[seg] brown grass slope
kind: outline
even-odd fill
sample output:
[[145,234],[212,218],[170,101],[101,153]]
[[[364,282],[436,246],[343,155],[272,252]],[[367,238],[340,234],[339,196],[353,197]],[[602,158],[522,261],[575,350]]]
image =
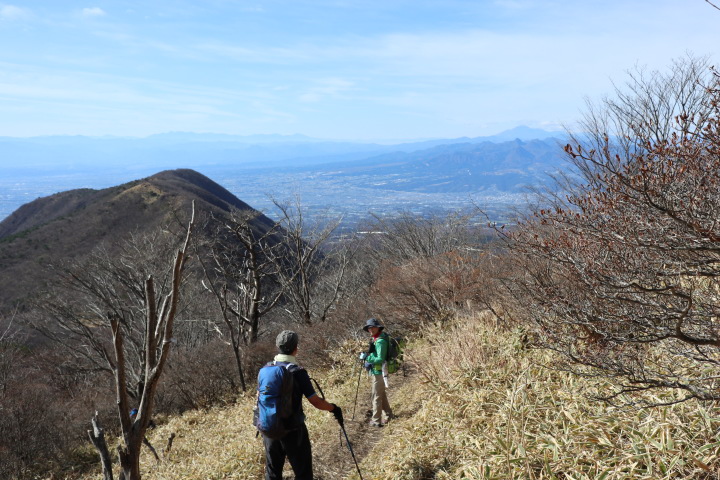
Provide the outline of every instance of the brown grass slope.
[[[150,177],[101,190],[81,189],[68,191],[37,199],[21,207],[0,224],[0,311],[9,309],[15,303],[24,304],[43,284],[43,264],[81,258],[101,243],[125,238],[132,233],[141,233],[178,222],[177,218],[187,217],[194,199],[197,213],[210,212],[222,215],[233,209],[247,210],[252,208],[215,182],[199,173],[188,169],[162,171]],[[257,220],[258,229],[265,229],[272,221],[261,215]]]
[[[691,402],[647,409],[615,408],[591,399],[604,386],[554,369],[551,353],[523,348],[523,331],[499,328],[485,315],[473,315],[425,329],[424,337],[412,339],[406,351],[408,377],[391,376],[390,401],[398,418],[382,429],[367,427],[364,414],[369,405],[369,381],[362,376],[355,420],[351,419],[358,377],[353,353],[364,345],[352,341],[326,353],[324,369],[316,365],[309,373],[320,382],[327,397],[344,408],[347,430],[365,480],[378,480],[597,480],[717,480],[720,476],[720,421],[713,405]],[[171,434],[175,434],[173,446],[157,463],[145,448],[141,458],[144,480],[217,479],[255,480],[263,477],[263,447],[251,423],[254,393],[238,396],[234,405],[187,412],[181,416],[159,419],[157,428],[148,433],[150,441],[163,451]],[[306,406],[317,480],[358,480],[355,466],[331,415]],[[99,466],[95,473],[82,476],[82,480],[100,479]],[[674,394],[668,391],[656,400],[670,400]],[[288,467],[286,479],[293,478]]]

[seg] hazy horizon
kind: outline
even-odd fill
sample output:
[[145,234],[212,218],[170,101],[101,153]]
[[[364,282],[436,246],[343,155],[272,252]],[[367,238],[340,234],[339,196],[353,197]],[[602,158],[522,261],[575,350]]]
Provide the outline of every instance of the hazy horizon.
[[29,139],[82,137],[92,139],[117,139],[140,140],[155,137],[184,136],[216,136],[220,139],[224,138],[275,141],[279,139],[286,140],[294,139],[323,142],[350,143],[374,143],[390,145],[394,144],[446,140],[451,140],[459,138],[476,138],[493,137],[516,131],[523,132],[526,137],[544,132],[550,135],[566,133],[561,129],[554,130],[543,128],[534,128],[523,125],[519,125],[484,135],[472,137],[463,136],[459,137],[387,138],[367,139],[363,140],[350,138],[335,139],[309,136],[299,133],[284,134],[274,133],[250,134],[233,134],[205,131],[167,131],[144,135],[115,135],[109,134],[101,135],[57,134],[22,136],[0,135],[0,139]]

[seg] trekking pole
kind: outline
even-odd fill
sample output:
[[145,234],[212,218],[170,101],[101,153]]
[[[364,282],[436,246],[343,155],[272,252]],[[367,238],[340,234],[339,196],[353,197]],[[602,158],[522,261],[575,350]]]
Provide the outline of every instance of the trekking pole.
[[[344,426],[342,423],[338,422],[340,426],[341,430],[345,437],[347,445],[352,457],[356,467],[360,480],[363,480],[363,478],[355,455],[350,442],[348,435]],[[325,395],[317,381],[313,378],[312,380],[320,393],[321,397],[325,400]]]
[[355,464],[360,480],[363,480],[363,478],[359,468],[359,466],[354,453],[347,433],[346,430],[343,425],[341,425],[341,429],[345,437],[347,445]]
[[360,384],[362,375],[363,367],[362,363],[360,363],[359,366],[359,372],[357,384],[356,393],[354,403],[353,412],[351,420],[355,421],[354,420],[358,397],[359,389]]

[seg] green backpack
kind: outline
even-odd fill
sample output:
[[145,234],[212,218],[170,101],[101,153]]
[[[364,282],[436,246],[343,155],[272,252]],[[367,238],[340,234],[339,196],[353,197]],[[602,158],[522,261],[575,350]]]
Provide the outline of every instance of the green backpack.
[[403,350],[406,344],[406,340],[402,337],[392,337],[388,335],[389,346],[386,358],[387,369],[390,374],[396,373],[402,366],[403,360]]

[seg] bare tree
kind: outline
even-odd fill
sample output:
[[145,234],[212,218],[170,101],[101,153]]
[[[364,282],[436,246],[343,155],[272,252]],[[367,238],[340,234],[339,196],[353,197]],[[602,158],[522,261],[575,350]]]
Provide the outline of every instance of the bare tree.
[[[160,265],[167,256],[165,251],[155,251],[157,262],[153,262],[144,248],[156,244],[145,242],[130,242],[123,244],[118,252],[112,253],[105,249],[98,250],[82,268],[68,268],[63,271],[63,290],[39,305],[54,322],[35,324],[39,331],[62,345],[90,368],[113,372],[116,400],[123,441],[118,448],[122,479],[129,480],[140,480],[139,458],[141,446],[153,411],[156,391],[172,345],[175,341],[173,335],[174,322],[178,312],[180,292],[189,245],[194,225],[194,205],[193,212],[185,233],[184,240],[167,270]],[[106,444],[100,440],[101,428],[95,419],[90,436],[103,458],[107,459]],[[131,400],[138,410],[137,416],[130,418]],[[164,269],[158,276],[148,272],[153,267]],[[106,478],[112,478],[112,473],[104,463]]]
[[586,181],[551,208],[540,210],[506,235],[511,252],[508,260],[516,262],[518,296],[528,300],[526,314],[538,325],[538,343],[564,354],[568,367],[584,375],[598,375],[615,380],[618,389],[607,394],[606,399],[617,399],[619,395],[663,388],[685,392],[666,402],[719,399],[716,370],[720,343],[717,320],[720,316],[720,155],[719,89],[717,76],[697,71],[705,63],[691,59],[673,63],[670,73],[639,78],[631,75],[631,95],[618,93],[619,100],[606,100],[604,109],[588,112],[589,145],[576,139],[564,149],[585,176]]
[[234,353],[242,390],[247,390],[243,371],[242,348],[257,341],[261,318],[268,314],[277,304],[283,292],[277,285],[278,264],[275,260],[277,254],[279,238],[279,224],[274,224],[262,229],[258,220],[261,214],[253,210],[233,211],[230,218],[219,222],[218,230],[210,250],[209,262],[202,262],[206,280],[204,284],[217,300],[225,330],[216,327],[222,338],[227,334]]
[[123,331],[125,354],[127,361],[126,373],[127,391],[132,399],[139,402],[145,383],[145,341],[147,316],[146,307],[147,302],[146,279],[153,276],[156,288],[162,292],[156,306],[159,310],[162,297],[172,286],[174,238],[165,231],[159,229],[147,234],[134,234],[127,240],[114,245],[100,245],[81,261],[53,266],[54,274],[49,291],[36,302],[36,318],[30,322],[36,330],[64,348],[71,356],[77,370],[113,373],[111,342],[102,330],[110,323],[110,317],[118,318]]
[[108,382],[87,382],[85,374],[66,368],[65,360],[67,355],[52,345],[39,343],[39,339],[26,329],[22,323],[24,311],[10,311],[9,316],[0,315],[0,413],[0,478],[25,478],[46,476],[59,464],[67,463],[71,458],[86,427],[81,415],[68,415],[69,411],[82,412],[90,409],[89,403],[103,402],[107,407],[103,413],[112,410],[112,391],[108,392]]
[[181,249],[177,251],[173,265],[169,291],[164,297],[158,311],[156,300],[157,293],[153,277],[149,276],[145,283],[145,302],[146,324],[144,364],[145,369],[144,376],[145,383],[135,417],[131,418],[129,398],[127,390],[124,339],[123,332],[120,325],[121,318],[110,313],[109,318],[112,332],[115,361],[111,363],[115,377],[118,410],[123,436],[124,444],[118,448],[120,465],[122,470],[121,477],[127,480],[140,480],[139,460],[141,447],[152,415],[155,393],[173,342],[173,325],[177,311],[184,267],[187,259],[187,252],[194,224],[194,204],[193,213],[187,229],[187,233]]
[[705,125],[713,113],[709,90],[705,87],[710,67],[707,59],[688,56],[673,60],[669,70],[661,72],[655,71],[649,72],[643,67],[638,66],[627,72],[629,78],[623,85],[616,85],[613,97],[604,97],[599,103],[586,99],[586,110],[575,132],[568,132],[572,143],[581,155],[568,157],[580,173],[586,186],[592,188],[600,186],[597,174],[621,168],[636,156],[646,153],[650,145],[660,144],[671,139],[674,134],[683,136],[695,134],[694,130]]
[[472,221],[478,212],[451,212],[445,215],[420,216],[407,212],[401,212],[397,215],[385,218],[378,215],[373,215],[374,223],[367,227],[369,238],[375,246],[375,255],[386,261],[401,264],[409,260],[421,258],[428,258],[465,248],[476,246],[477,240],[475,233],[471,228]]
[[0,397],[6,391],[7,385],[13,374],[14,366],[16,359],[19,354],[20,340],[20,333],[15,322],[17,311],[13,311],[8,317],[0,317]]
[[466,212],[452,212],[445,215],[421,216],[403,212],[396,216],[387,218],[375,216],[373,224],[364,227],[363,259],[371,287],[367,293],[374,303],[374,311],[397,322],[407,323],[407,327],[420,325],[426,322],[441,321],[449,318],[459,309],[486,303],[483,293],[488,276],[482,273],[482,262],[487,252],[475,223],[478,211]]
[[307,218],[298,198],[291,202],[273,201],[280,212],[280,223],[282,230],[281,248],[275,258],[278,269],[277,279],[283,291],[285,309],[295,320],[305,324],[311,324],[317,321],[325,322],[331,310],[345,293],[342,287],[352,251],[343,242],[331,242],[332,236],[342,221],[342,217],[327,219],[317,215],[313,221]]

